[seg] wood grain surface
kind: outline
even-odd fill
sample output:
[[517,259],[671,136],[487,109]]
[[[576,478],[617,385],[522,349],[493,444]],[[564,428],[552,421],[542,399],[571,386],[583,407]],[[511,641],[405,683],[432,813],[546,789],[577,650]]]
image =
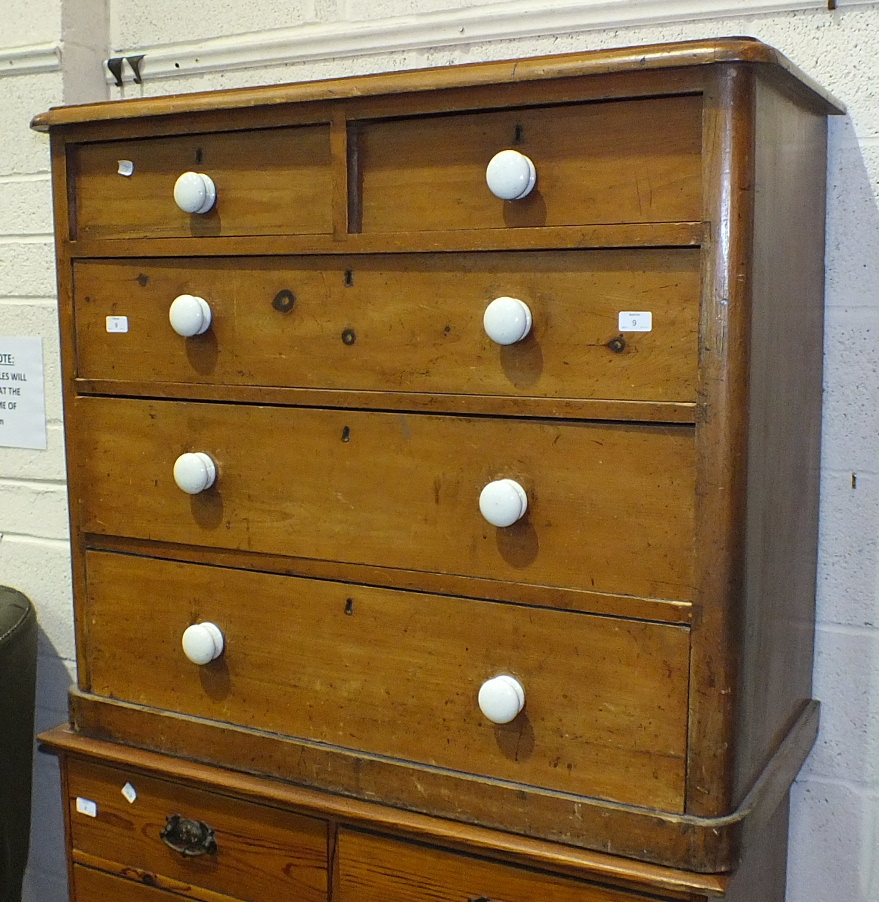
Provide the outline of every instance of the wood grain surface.
[[[342,584],[92,552],[88,556],[88,648],[92,692],[150,706],[485,776],[670,810],[682,810],[688,685],[688,633],[687,628]],[[526,709],[509,725],[493,725],[480,712],[476,699],[483,682],[502,673],[514,675],[526,689]],[[180,639],[190,623],[213,621],[224,634],[225,650],[215,662],[199,667],[183,656]]]
[[[698,219],[701,206],[701,98],[684,97],[566,106],[363,123],[357,130],[359,180],[354,190],[361,199],[360,229],[365,233],[458,229],[549,226],[597,223],[681,221]],[[513,148],[530,157],[537,170],[537,187],[521,201],[503,201],[492,195],[485,182],[485,166],[498,151]]]
[[[502,254],[463,254],[276,258],[146,259],[118,262],[84,261],[74,264],[78,375],[82,379],[142,383],[144,392],[155,382],[388,392],[694,403],[698,356],[699,251],[681,249]],[[489,303],[502,296],[513,296],[528,304],[534,322],[525,340],[503,347],[486,336],[482,317]],[[206,333],[184,340],[170,328],[168,311],[172,301],[183,293],[205,298],[212,310],[212,324]],[[652,312],[652,329],[620,333],[619,313],[632,310]],[[127,316],[127,333],[108,333],[107,316]]]
[[[76,174],[74,234],[79,238],[104,239],[198,236],[202,237],[294,233],[330,233],[332,229],[332,205],[329,128],[325,125],[252,132],[175,137],[80,145],[73,152],[73,170]],[[213,209],[205,214],[187,214],[178,208],[173,197],[175,181],[182,173],[192,170],[209,175],[216,185],[217,200]],[[133,163],[134,173],[127,178],[118,172],[120,159]]]
[[[73,498],[83,532],[493,579],[684,600],[690,599],[693,558],[693,449],[691,428],[389,414],[368,412],[80,398],[71,413],[83,496]],[[492,527],[479,512],[479,496],[486,483],[503,478],[517,479],[530,497],[527,514],[509,528]],[[174,484],[173,468],[178,455],[194,450],[209,454],[219,470],[215,486],[199,495],[187,495]]]
[[[291,894],[305,902],[321,902],[327,898],[327,827],[325,822],[209,792],[187,784],[159,779],[126,768],[117,768],[76,758],[67,763],[68,804],[70,811],[72,849],[166,878],[166,888],[185,889],[190,884],[255,902],[274,902]],[[217,853],[188,858],[167,846],[160,836],[170,814],[207,824],[216,833]],[[85,799],[96,804],[96,817],[77,812],[77,799]],[[121,790],[129,784],[137,797],[130,803]]]

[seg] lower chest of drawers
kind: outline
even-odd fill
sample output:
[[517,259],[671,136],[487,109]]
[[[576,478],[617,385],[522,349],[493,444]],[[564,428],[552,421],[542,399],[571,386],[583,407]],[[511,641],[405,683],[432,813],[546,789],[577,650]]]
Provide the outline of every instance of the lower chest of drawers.
[[[112,763],[102,759],[108,747],[92,741],[91,748],[99,757],[61,752],[70,847],[72,898],[79,902],[169,902],[180,897],[205,902],[269,902],[289,898],[310,902],[416,902],[420,900],[534,902],[548,898],[564,902],[635,902],[653,900],[699,902],[718,897],[735,902],[765,902],[776,898],[769,871],[761,864],[761,896],[741,895],[726,875],[701,876],[666,868],[616,862],[609,856],[555,854],[555,867],[545,844],[505,851],[505,859],[488,855],[490,832],[463,828],[456,836],[454,827],[444,842],[427,838],[438,822],[412,818],[408,835],[396,825],[392,836],[370,821],[378,807],[337,799],[326,812],[308,810],[316,799],[305,791],[295,803],[277,798],[278,784],[246,778],[237,788],[212,783],[220,771],[134,751],[128,764],[115,748]],[[58,732],[45,738],[65,745],[72,740]],[[162,764],[161,777],[151,769]]]

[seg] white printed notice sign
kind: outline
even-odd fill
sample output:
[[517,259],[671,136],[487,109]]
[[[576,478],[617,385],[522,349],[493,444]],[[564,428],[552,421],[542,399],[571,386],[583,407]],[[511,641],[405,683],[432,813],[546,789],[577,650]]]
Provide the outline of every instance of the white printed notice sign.
[[0,335],[0,446],[36,449],[46,449],[47,444],[42,339],[38,337],[13,337]]

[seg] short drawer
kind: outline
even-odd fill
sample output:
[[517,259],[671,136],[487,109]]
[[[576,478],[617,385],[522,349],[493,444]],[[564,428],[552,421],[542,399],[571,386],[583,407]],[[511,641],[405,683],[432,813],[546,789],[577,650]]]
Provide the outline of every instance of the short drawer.
[[[357,133],[362,231],[367,233],[688,221],[701,221],[702,101],[694,95],[424,117],[360,123]],[[514,148],[530,158],[536,169],[536,187],[522,200],[504,201],[493,195],[486,184],[485,168],[496,152]]]
[[636,902],[659,899],[652,894],[644,895],[602,887],[596,884],[491,861],[421,845],[343,829],[340,833],[338,847],[338,880],[335,896],[336,902],[363,902],[368,899],[386,902],[423,902],[426,898],[447,902],[491,902],[495,900],[506,902]]
[[[319,389],[442,393],[495,396],[695,402],[698,355],[699,250],[670,250],[575,251],[510,254],[402,255],[372,257],[185,260],[81,261],[74,263],[77,371],[80,378],[124,382],[128,393],[132,383],[172,383],[278,386]],[[531,316],[531,329],[523,339],[504,345],[489,338],[483,320],[487,305],[504,296],[522,301]],[[169,312],[172,302],[185,295],[203,298],[210,307],[210,325],[203,333],[183,338],[170,327]],[[635,327],[619,321],[623,311],[647,312],[651,322]]]
[[[181,896],[176,893],[162,890],[154,886],[148,876],[139,883],[137,877],[126,879],[89,867],[75,865],[72,870],[73,884],[72,898],[77,902],[180,902]],[[224,902],[227,897],[217,897],[217,902]],[[230,898],[228,902],[236,902]]]
[[[327,902],[327,825],[323,821],[221,795],[184,783],[152,777],[129,769],[75,758],[67,759],[67,783],[72,855],[82,863],[100,862],[101,867],[185,895],[193,885],[248,902],[273,902],[290,896],[308,902]],[[177,848],[186,848],[185,826],[170,833],[167,845],[161,834],[175,814],[213,830],[214,850],[204,851],[205,844],[192,843],[186,855]],[[124,898],[126,884],[120,882],[120,897],[113,894],[105,898]],[[131,900],[142,899],[131,890]]]
[[[181,902],[181,899],[192,898],[202,901],[205,897],[198,887],[175,885],[175,891],[170,891],[160,888],[149,874],[140,874],[126,869],[126,876],[122,877],[86,866],[76,865],[72,868],[73,890],[71,898],[78,902]],[[240,898],[235,898],[210,892],[210,902],[241,902]]]
[[[686,426],[653,426],[426,415],[85,397],[76,399],[71,410],[79,483],[90,490],[73,500],[82,532],[344,563],[606,593],[689,601],[692,595],[695,476],[693,428]],[[510,488],[504,480],[519,482],[528,505],[522,517],[508,526],[491,525],[480,512],[480,494],[492,482]],[[206,454],[217,473],[213,487],[188,495],[174,483],[177,457],[192,452]]]
[[[135,703],[482,776],[672,811],[682,811],[686,761],[689,634],[687,627],[197,565],[100,552],[87,553],[88,594],[83,609],[92,692]],[[525,707],[510,723],[494,724],[482,713],[477,698],[484,683],[506,673],[524,686]],[[180,637],[191,624],[204,621],[217,625],[223,637],[223,652],[211,663],[196,666],[183,653]]]
[[[167,137],[77,145],[72,148],[73,199],[72,236],[81,239],[108,239],[146,237],[199,237],[286,234],[324,234],[332,231],[329,126],[318,125],[243,132]],[[205,214],[186,214],[174,201],[174,185],[180,175],[191,170],[210,176],[216,187],[217,199],[213,208]],[[133,167],[130,175],[121,175],[118,169],[125,161]]]

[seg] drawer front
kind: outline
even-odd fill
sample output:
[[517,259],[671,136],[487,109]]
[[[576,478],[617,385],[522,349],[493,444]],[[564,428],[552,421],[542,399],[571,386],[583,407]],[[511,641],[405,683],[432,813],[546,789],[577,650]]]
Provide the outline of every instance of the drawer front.
[[[680,811],[684,800],[689,639],[686,627],[256,573],[90,551],[88,558],[87,640],[92,692],[133,702],[455,770],[623,802]],[[525,709],[511,723],[496,726],[483,716],[476,701],[483,682],[502,674],[514,675],[525,689]],[[193,665],[183,654],[180,637],[191,623],[216,623],[224,637],[224,653],[208,665]]]
[[[74,403],[75,441],[80,483],[89,489],[78,501],[83,532],[426,572],[657,598],[691,601],[693,563],[694,447],[691,427],[609,425],[583,422],[511,420],[79,397]],[[527,512],[509,527],[491,526],[480,514],[479,497],[486,484],[505,479],[517,480],[527,494]],[[190,496],[174,485],[173,468],[183,452],[206,453],[218,467],[215,486]]]
[[[86,867],[75,865],[72,870],[73,882],[73,899],[77,902],[180,902],[181,895],[153,887],[149,882],[149,878],[140,883],[114,876],[105,872]],[[217,901],[222,902],[227,898],[223,897]]]
[[[190,785],[159,779],[121,768],[70,758],[67,764],[71,844],[75,858],[78,852],[120,865],[120,874],[135,870],[155,877],[157,885],[182,892],[192,885],[250,902],[274,902],[287,896],[309,902],[327,902],[327,825],[322,821],[212,793]],[[205,824],[214,831],[216,851],[191,857],[169,847],[160,835],[172,815]],[[134,799],[131,803],[123,792],[133,789]]]
[[[72,150],[75,200],[72,232],[81,239],[105,239],[147,237],[198,237],[285,234],[323,234],[332,232],[329,126],[318,125],[235,133],[169,137],[78,145]],[[209,175],[216,187],[217,199],[211,212],[189,215],[178,208],[173,197],[176,179],[187,170]],[[120,160],[134,164],[130,177],[119,174]]]
[[508,902],[633,902],[659,899],[655,894],[641,895],[599,886],[595,884],[449,852],[439,849],[346,830],[339,835],[337,902],[422,902],[426,899],[453,902],[499,901]]
[[[74,264],[78,375],[85,378],[137,382],[225,384],[535,397],[695,402],[698,355],[699,255],[698,249],[500,254],[475,254],[285,259],[149,260],[116,263],[83,261]],[[530,334],[516,344],[500,345],[487,336],[483,322],[486,306],[500,296],[523,300],[533,316]],[[205,333],[184,339],[170,327],[169,306],[180,294],[203,297],[211,307],[211,326]],[[621,311],[650,312],[650,330],[619,332]],[[125,317],[124,332],[108,330],[108,317]]]
[[[702,220],[701,187],[702,104],[700,96],[683,96],[427,117],[360,124],[358,150],[362,199],[362,232],[369,233]],[[512,148],[530,157],[538,174],[535,189],[523,200],[505,201],[494,196],[486,185],[486,166],[497,152]]]

